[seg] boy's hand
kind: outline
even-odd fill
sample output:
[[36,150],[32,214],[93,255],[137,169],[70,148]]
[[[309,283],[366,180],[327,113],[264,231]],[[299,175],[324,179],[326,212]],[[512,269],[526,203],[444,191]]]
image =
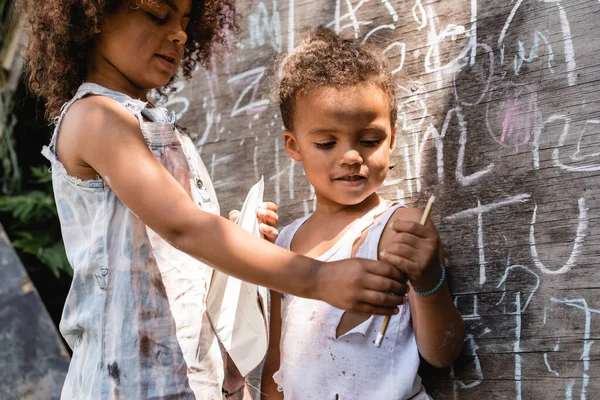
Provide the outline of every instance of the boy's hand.
[[[278,208],[276,204],[271,202],[265,202],[257,209],[257,216],[259,220],[259,232],[264,235],[265,239],[273,243],[274,243],[278,236],[278,232],[276,228],[278,221],[278,213],[277,215]],[[229,214],[229,220],[235,223],[239,217],[240,211],[238,210],[232,210]]]
[[389,224],[394,233],[389,244],[382,251],[379,258],[395,266],[405,274],[414,289],[421,291],[425,291],[430,289],[436,285],[440,278],[441,273],[438,252],[440,239],[431,221],[426,225],[422,225],[418,222],[402,220],[398,219]]
[[392,265],[378,261],[354,258],[339,261],[322,263],[317,275],[319,299],[324,301],[340,309],[370,314],[385,315],[398,313],[396,306],[404,303],[405,299],[404,294],[407,290],[402,273]]

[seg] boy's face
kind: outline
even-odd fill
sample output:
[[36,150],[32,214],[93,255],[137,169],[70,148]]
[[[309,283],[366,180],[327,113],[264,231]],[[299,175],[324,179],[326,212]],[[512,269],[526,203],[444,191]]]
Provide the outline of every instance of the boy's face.
[[319,204],[357,205],[369,197],[383,182],[389,170],[389,154],[395,145],[396,127],[391,127],[389,103],[386,94],[375,85],[362,83],[338,89],[331,87],[316,88],[296,98],[293,119],[293,132],[285,131],[284,135],[287,153],[294,159],[302,162],[307,178],[314,187]]
[[106,74],[112,82],[120,82],[145,91],[149,89],[164,86],[175,73],[182,59],[187,36],[185,31],[190,19],[192,0],[160,0],[156,1],[124,0],[118,9],[105,17],[102,32],[97,40],[92,57],[92,72]]

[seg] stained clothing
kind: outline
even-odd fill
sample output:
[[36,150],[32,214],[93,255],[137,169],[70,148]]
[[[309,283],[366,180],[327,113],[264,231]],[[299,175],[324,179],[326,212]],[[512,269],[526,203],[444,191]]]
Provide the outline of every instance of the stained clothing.
[[[385,337],[380,348],[373,346],[384,316],[373,316],[336,339],[336,331],[344,312],[324,302],[287,295],[283,295],[281,306],[282,323],[280,349],[280,369],[272,376],[287,400],[335,400],[374,399],[397,400],[406,399],[423,400],[430,399],[423,388],[417,372],[419,365],[419,355],[411,321],[409,302],[399,306],[399,313],[391,317]],[[399,206],[382,203],[354,222],[342,237],[326,252],[317,258],[322,261],[334,261],[352,257],[353,244],[360,238],[365,229],[369,229],[366,237],[356,253],[357,257],[377,260],[380,237],[390,217]],[[297,231],[308,218],[302,218],[285,227],[280,233],[276,243],[288,250]]]
[[213,270],[207,265],[174,248],[149,228],[120,201],[110,186],[110,177],[82,181],[69,175],[56,156],[55,145],[63,116],[74,102],[88,95],[100,95],[112,98],[138,119],[145,141],[153,153],[182,186],[203,211],[219,215],[219,206],[209,176],[190,138],[180,133],[174,126],[174,115],[163,108],[151,108],[144,102],[91,83],[84,83],[71,101],[64,106],[55,128],[50,144],[41,151],[51,161],[53,188],[67,256],[74,271],[72,284],[64,308],[59,329],[74,353],[60,399],[221,399],[223,386],[231,385],[224,390],[238,392],[238,398],[243,395],[243,378],[226,373],[227,359],[206,315],[205,299]]

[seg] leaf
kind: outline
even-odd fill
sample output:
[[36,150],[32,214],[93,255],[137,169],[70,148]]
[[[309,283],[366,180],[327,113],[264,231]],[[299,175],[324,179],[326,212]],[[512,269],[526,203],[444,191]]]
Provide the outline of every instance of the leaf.
[[0,211],[7,211],[11,213],[14,218],[25,224],[32,222],[41,222],[48,221],[57,217],[57,213],[53,195],[49,193],[38,190],[34,190],[24,194],[8,196],[0,196]]

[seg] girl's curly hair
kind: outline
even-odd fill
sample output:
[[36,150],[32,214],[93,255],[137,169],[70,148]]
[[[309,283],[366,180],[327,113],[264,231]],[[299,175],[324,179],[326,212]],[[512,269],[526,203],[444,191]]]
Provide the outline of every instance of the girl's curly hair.
[[395,125],[397,117],[397,110],[396,85],[386,57],[378,46],[367,44],[362,44],[356,39],[343,39],[333,31],[321,26],[314,31],[305,34],[295,49],[281,60],[275,84],[272,91],[273,102],[279,103],[284,126],[288,130],[292,130],[293,126],[294,103],[297,96],[317,87],[327,86],[332,87],[341,87],[353,85],[363,82],[375,84],[388,96],[391,126]]
[[[32,92],[44,99],[46,106],[46,116],[50,121],[58,115],[63,104],[73,96],[80,84],[84,82],[87,69],[87,58],[93,41],[101,33],[103,20],[105,15],[116,11],[123,1],[157,3],[165,0],[46,0],[42,3],[38,0],[18,0],[18,7],[30,24],[30,35],[24,58],[29,87]],[[234,0],[196,0],[192,2],[191,18],[187,30],[188,39],[186,43],[181,67],[184,78],[190,78],[197,64],[207,67],[211,64],[215,45],[228,46],[227,31],[237,31]]]

